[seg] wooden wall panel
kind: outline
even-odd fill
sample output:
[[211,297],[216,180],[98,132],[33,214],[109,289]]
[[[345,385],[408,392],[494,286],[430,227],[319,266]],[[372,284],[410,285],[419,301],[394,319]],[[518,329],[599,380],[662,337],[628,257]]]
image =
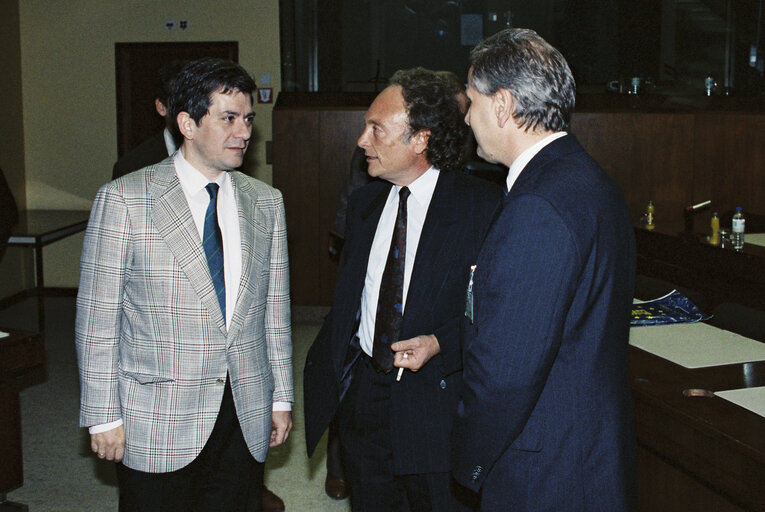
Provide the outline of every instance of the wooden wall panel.
[[319,115],[317,111],[303,110],[285,110],[278,113],[278,122],[273,122],[273,167],[273,185],[283,192],[285,205],[288,233],[290,264],[291,296],[293,304],[323,304],[319,300],[319,281],[315,266],[309,262],[318,261],[320,250],[325,244],[326,237],[321,234],[319,219],[324,206],[320,203],[318,194],[321,171],[319,164]]
[[322,112],[320,118],[320,146],[319,165],[321,170],[320,185],[317,191],[320,203],[324,206],[319,214],[319,227],[324,244],[323,251],[317,262],[320,270],[319,296],[322,304],[331,304],[337,272],[337,264],[331,261],[328,254],[328,233],[332,229],[339,195],[350,172],[351,157],[363,128],[364,110],[341,110],[343,111]]
[[650,198],[656,207],[656,221],[671,229],[679,231],[683,226],[683,208],[691,203],[691,185],[693,181],[693,161],[692,157],[694,130],[693,115],[627,112],[611,113],[588,113],[574,114],[572,122],[572,131],[587,150],[615,180],[623,192],[634,221],[638,220]]
[[[686,206],[708,199],[712,200],[712,208],[696,216],[695,231],[706,232],[711,211],[725,212],[740,204],[750,213],[765,213],[765,115],[734,112],[648,112],[621,108],[616,110],[581,111],[572,117],[572,131],[588,151],[615,180],[622,190],[634,221],[638,220],[650,198],[655,204],[657,225],[665,232],[679,232],[684,228],[683,211]],[[273,115],[274,185],[284,192],[289,229],[293,304],[330,306],[337,268],[328,258],[328,236],[342,184],[349,171],[350,156],[363,127],[363,114],[373,98],[369,95],[306,93],[282,93]]]
[[[697,115],[695,132],[696,146],[694,153],[694,164],[697,178],[694,182],[693,191],[695,201],[712,200],[712,209],[721,213],[734,210],[736,206],[742,206],[745,212],[765,213],[765,116],[739,113],[710,113]],[[708,221],[708,214],[702,218]]]

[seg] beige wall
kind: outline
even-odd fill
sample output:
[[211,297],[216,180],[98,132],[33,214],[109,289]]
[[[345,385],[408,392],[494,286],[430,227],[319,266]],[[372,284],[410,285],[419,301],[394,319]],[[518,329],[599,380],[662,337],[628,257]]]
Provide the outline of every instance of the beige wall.
[[[117,153],[114,42],[164,42],[230,40],[239,41],[239,61],[260,84],[262,74],[270,74],[275,97],[280,89],[280,62],[278,0],[222,0],[212,3],[207,0],[146,0],[139,2],[120,0],[24,0],[18,2],[20,34],[26,176],[26,200],[28,208],[88,209],[99,186],[108,181]],[[73,237],[45,249],[46,286],[76,286],[81,237]],[[256,105],[255,133],[246,171],[259,179],[271,183],[271,166],[265,163],[265,142],[271,139],[271,105]],[[189,30],[164,30],[164,20],[189,20]]]

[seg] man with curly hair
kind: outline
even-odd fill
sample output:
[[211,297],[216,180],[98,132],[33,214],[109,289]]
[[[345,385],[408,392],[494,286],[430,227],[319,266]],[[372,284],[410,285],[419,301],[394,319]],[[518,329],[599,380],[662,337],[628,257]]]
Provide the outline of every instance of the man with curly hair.
[[348,205],[344,262],[337,281],[333,306],[307,357],[304,383],[308,452],[312,453],[330,421],[337,416],[342,457],[354,511],[379,511],[465,510],[449,474],[448,444],[462,379],[459,321],[464,312],[465,287],[485,229],[502,192],[497,187],[460,173],[467,134],[453,86],[436,72],[417,68],[397,72],[366,113],[364,130],[357,143],[364,151],[371,176],[379,178],[353,193]]

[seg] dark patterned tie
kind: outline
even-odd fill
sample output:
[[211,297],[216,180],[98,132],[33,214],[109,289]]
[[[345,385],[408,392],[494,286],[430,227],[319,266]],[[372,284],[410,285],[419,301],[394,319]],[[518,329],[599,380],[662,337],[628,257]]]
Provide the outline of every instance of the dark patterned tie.
[[377,306],[373,347],[373,358],[375,365],[378,369],[387,373],[391,371],[394,357],[389,345],[398,341],[398,335],[402,320],[403,306],[403,291],[406,249],[407,211],[407,200],[411,191],[406,187],[402,187],[399,192],[399,207],[388,256],[382,278]]
[[217,195],[219,187],[217,183],[210,183],[205,187],[210,197],[210,199],[205,216],[203,234],[203,247],[214,286],[224,320],[224,322],[226,317],[225,304],[225,288],[224,271],[223,248],[222,237],[218,222],[217,209]]

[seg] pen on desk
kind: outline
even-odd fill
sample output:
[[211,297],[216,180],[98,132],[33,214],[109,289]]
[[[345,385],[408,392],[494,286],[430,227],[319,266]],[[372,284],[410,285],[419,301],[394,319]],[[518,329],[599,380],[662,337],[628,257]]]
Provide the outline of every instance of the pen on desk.
[[[404,369],[403,367],[400,367],[397,374],[396,381],[399,382],[402,376]],[[403,355],[404,360],[405,359],[408,359],[408,354],[406,351]]]

